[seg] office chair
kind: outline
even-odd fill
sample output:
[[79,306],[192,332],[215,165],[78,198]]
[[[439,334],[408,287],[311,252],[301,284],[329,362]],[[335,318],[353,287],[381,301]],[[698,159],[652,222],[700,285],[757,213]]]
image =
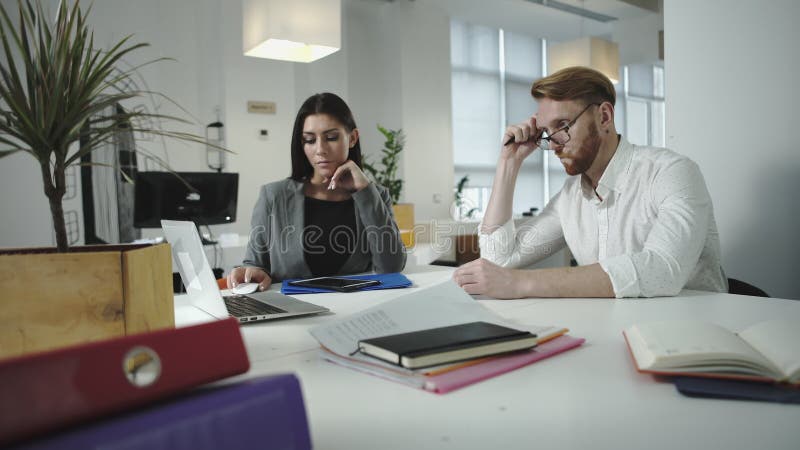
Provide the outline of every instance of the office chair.
[[766,292],[761,289],[750,284],[733,278],[728,278],[729,288],[729,293],[733,294],[754,296],[761,297],[770,297]]

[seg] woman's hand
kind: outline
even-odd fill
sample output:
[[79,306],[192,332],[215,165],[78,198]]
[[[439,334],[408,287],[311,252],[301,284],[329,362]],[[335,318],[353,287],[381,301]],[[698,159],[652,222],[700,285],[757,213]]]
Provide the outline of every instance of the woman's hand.
[[503,147],[501,151],[500,159],[512,160],[520,164],[526,158],[537,148],[539,140],[544,130],[537,128],[536,117],[532,116],[528,121],[509,126],[502,137]]
[[249,283],[251,282],[259,284],[258,290],[261,291],[268,289],[272,281],[271,277],[262,269],[255,267],[238,267],[233,269],[227,278],[227,285],[228,289],[232,289],[237,285],[244,282]]
[[328,187],[329,190],[340,188],[352,193],[359,191],[365,188],[371,183],[363,172],[354,161],[348,160],[336,169],[330,180]]

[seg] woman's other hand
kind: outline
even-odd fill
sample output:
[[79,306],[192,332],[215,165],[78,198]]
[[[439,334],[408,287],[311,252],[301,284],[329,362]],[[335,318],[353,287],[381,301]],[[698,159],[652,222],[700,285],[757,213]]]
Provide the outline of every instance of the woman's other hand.
[[328,189],[332,190],[340,188],[352,193],[359,191],[365,188],[370,184],[369,180],[355,162],[351,160],[348,160],[336,169],[329,182]]

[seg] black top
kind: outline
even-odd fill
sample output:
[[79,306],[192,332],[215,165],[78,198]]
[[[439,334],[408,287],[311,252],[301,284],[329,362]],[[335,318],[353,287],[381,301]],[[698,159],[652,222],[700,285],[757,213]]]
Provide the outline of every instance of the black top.
[[314,276],[324,276],[335,275],[355,250],[356,244],[356,223],[354,202],[352,198],[345,201],[329,201],[316,199],[306,196],[304,204],[305,216],[305,226],[303,232],[303,248],[305,261]]

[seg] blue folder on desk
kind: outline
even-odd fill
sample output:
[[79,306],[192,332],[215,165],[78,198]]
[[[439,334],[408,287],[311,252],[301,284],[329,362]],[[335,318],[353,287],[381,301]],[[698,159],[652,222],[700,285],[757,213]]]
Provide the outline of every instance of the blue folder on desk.
[[[391,289],[411,287],[412,283],[407,277],[400,273],[387,273],[385,274],[376,274],[362,275],[342,276],[339,278],[374,280],[381,281],[380,285],[365,287],[359,291]],[[299,280],[297,279],[291,279],[282,281],[281,292],[286,295],[297,294],[330,293],[336,291],[320,288],[314,288],[289,285],[289,282]]]

